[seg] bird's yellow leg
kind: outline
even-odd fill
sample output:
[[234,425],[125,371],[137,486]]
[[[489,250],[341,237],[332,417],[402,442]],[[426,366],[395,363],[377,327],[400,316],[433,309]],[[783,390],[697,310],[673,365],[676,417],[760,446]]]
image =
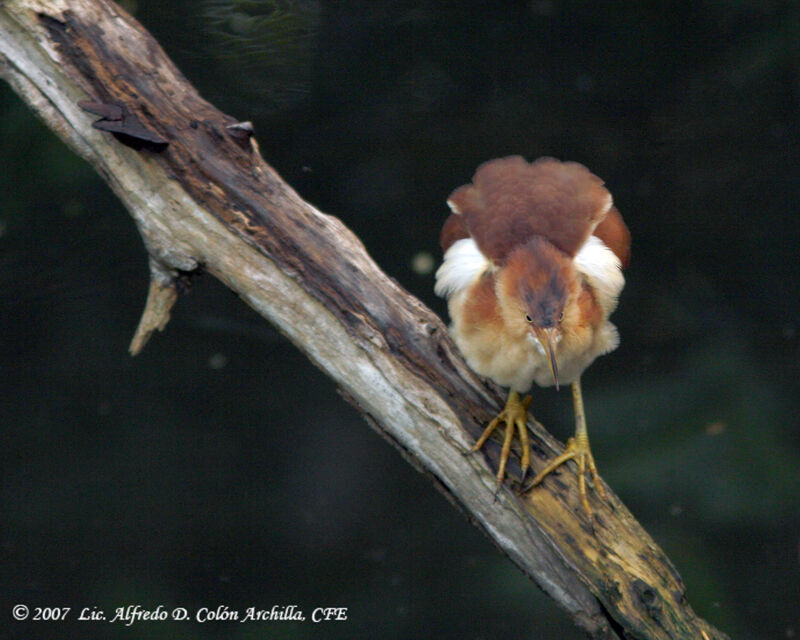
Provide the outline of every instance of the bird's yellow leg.
[[581,388],[579,378],[572,385],[573,399],[576,424],[575,436],[568,440],[563,453],[550,461],[536,476],[531,483],[530,487],[538,485],[547,475],[566,462],[573,459],[578,463],[578,484],[580,499],[587,513],[591,518],[592,512],[588,501],[585,478],[587,470],[592,474],[595,490],[601,499],[606,500],[606,493],[599,478],[595,462],[590,448]]
[[528,432],[526,427],[527,417],[527,409],[531,402],[531,396],[521,399],[518,393],[512,390],[509,394],[504,408],[488,425],[471,450],[473,452],[480,450],[494,431],[501,423],[505,423],[506,427],[499,465],[496,477],[499,485],[503,482],[510,453],[514,433],[518,431],[522,452],[520,464],[523,481],[530,466],[530,449]]

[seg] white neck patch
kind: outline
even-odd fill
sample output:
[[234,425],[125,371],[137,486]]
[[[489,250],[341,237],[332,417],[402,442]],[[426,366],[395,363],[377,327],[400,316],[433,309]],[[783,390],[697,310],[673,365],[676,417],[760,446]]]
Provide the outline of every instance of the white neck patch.
[[593,289],[599,303],[607,316],[616,307],[618,298],[625,283],[619,258],[596,236],[590,236],[576,255],[574,259],[574,267],[586,280]]
[[494,268],[492,263],[483,255],[472,238],[465,238],[454,242],[445,254],[443,263],[437,271],[435,277],[436,281],[434,291],[438,296],[447,298],[468,286],[484,273]]

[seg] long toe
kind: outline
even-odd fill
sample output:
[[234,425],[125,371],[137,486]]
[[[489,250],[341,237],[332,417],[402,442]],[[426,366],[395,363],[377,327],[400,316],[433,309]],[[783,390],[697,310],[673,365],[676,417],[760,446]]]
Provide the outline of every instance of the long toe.
[[577,465],[578,492],[581,503],[588,516],[592,518],[592,511],[589,503],[586,479],[586,475],[591,473],[594,488],[599,497],[603,500],[607,499],[603,485],[597,473],[597,469],[587,440],[570,438],[566,444],[564,452],[549,461],[524,490],[527,491],[540,484],[547,476],[570,460],[574,460]]
[[515,431],[518,435],[522,449],[520,464],[523,482],[530,465],[530,447],[527,429],[527,409],[531,401],[530,395],[521,400],[517,393],[512,391],[509,395],[505,407],[489,424],[475,443],[470,451],[475,452],[481,449],[492,434],[502,422],[505,426],[505,430],[499,464],[496,476],[498,484],[502,483],[506,476],[507,465],[509,460]]

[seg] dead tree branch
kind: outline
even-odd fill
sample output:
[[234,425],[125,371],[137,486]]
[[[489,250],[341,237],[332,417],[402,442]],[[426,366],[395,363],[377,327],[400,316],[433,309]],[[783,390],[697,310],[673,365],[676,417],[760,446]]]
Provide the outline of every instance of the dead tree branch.
[[[130,349],[137,353],[152,332],[165,326],[181,285],[200,267],[217,277],[278,328],[334,380],[369,422],[459,507],[592,638],[721,639],[725,636],[695,615],[686,601],[684,584],[672,564],[609,489],[609,504],[594,501],[595,527],[587,521],[577,495],[574,475],[566,471],[523,497],[506,488],[496,491],[493,468],[499,455],[496,448],[483,455],[464,455],[499,403],[498,389],[477,378],[461,360],[438,317],[378,269],[359,241],[339,220],[320,212],[297,195],[262,159],[248,123],[239,123],[202,99],[141,25],[108,0],[0,0],[0,73],[29,106],[78,154],[89,161],[120,198],[136,222],[150,256],[152,280],[146,309]],[[559,444],[537,424],[530,424],[534,460],[539,466],[557,451]]]

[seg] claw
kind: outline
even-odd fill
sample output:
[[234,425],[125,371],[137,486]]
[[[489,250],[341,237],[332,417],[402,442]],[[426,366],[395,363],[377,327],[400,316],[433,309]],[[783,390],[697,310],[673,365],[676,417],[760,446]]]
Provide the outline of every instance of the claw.
[[576,460],[578,467],[578,489],[581,502],[588,516],[592,518],[592,510],[589,504],[586,485],[586,477],[587,467],[592,476],[593,484],[596,492],[603,501],[607,499],[605,491],[598,475],[597,468],[587,439],[579,441],[574,438],[569,438],[563,453],[550,461],[534,478],[525,490],[535,487],[543,481],[545,477],[569,460]]
[[523,482],[530,467],[530,448],[527,427],[527,410],[532,400],[530,396],[520,399],[519,394],[511,390],[504,408],[489,424],[470,451],[475,453],[482,448],[490,436],[502,422],[506,425],[498,470],[496,476],[498,486],[504,481],[506,470],[515,431],[519,434],[519,438],[522,449],[520,465]]
[[522,491],[526,491],[540,484],[545,477],[569,460],[575,460],[578,466],[578,489],[581,502],[591,521],[593,515],[588,499],[586,484],[587,469],[591,473],[595,491],[603,501],[607,501],[607,495],[598,474],[597,468],[590,448],[580,385],[580,381],[576,380],[573,384],[573,396],[576,419],[576,436],[568,439],[563,453],[551,460]]

